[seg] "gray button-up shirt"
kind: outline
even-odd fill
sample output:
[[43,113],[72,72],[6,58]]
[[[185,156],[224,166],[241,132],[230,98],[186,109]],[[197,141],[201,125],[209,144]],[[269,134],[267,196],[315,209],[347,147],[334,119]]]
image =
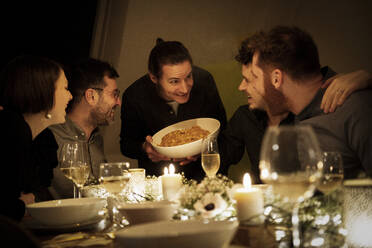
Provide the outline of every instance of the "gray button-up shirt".
[[302,124],[308,124],[312,126],[318,138],[323,151],[338,151],[342,155],[345,173],[344,171],[345,178],[352,178],[357,177],[360,172],[365,172],[372,177],[372,98],[372,90],[367,90],[359,91],[354,93],[347,98],[343,105],[338,107],[334,113],[324,114],[320,107],[321,101],[324,93],[324,89],[320,89],[312,101],[300,114],[296,116],[296,121]]
[[[92,133],[88,140],[85,133],[80,127],[79,127],[70,119],[66,117],[66,123],[51,126],[50,129],[53,133],[59,146],[58,153],[58,157],[63,144],[63,143],[67,142],[78,141],[84,141],[88,143],[88,149],[91,168],[91,173],[90,178],[98,178],[99,172],[99,167],[100,163],[107,161],[104,154],[104,145],[103,138],[99,131],[99,128],[96,128]],[[54,177],[52,183],[52,190],[57,198],[69,198],[73,196],[73,185],[71,180],[67,179],[57,167],[54,171]]]

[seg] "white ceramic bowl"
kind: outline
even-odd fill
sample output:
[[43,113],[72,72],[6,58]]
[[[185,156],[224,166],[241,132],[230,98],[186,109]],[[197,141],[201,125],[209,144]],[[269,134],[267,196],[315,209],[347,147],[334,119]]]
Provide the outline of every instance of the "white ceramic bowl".
[[171,220],[174,214],[176,206],[175,203],[168,201],[158,201],[156,202],[151,202],[129,203],[121,204],[117,207],[120,212],[124,215],[131,225],[139,224],[142,223],[159,221],[166,220]]
[[68,225],[86,222],[95,218],[98,218],[100,212],[104,207],[106,203],[105,199],[95,198],[77,198],[75,199],[67,199],[47,201],[30,204],[26,206],[28,211],[32,217],[41,223],[45,225],[51,226]]
[[169,147],[165,147],[159,146],[163,137],[167,134],[173,131],[180,129],[190,128],[193,126],[197,125],[206,130],[210,132],[209,136],[217,136],[220,127],[220,123],[218,120],[211,118],[195,118],[197,119],[192,119],[176,123],[165,128],[159,131],[152,137],[153,139],[152,145],[156,151],[170,158],[183,158],[200,154],[201,151],[202,139],[196,141],[181,145]]
[[191,247],[196,248],[218,248],[227,247],[233,238],[239,224],[237,221],[210,221],[205,223],[202,221],[190,220],[188,221],[163,221],[143,224],[130,227],[117,232],[116,237],[117,242],[128,248],[140,247],[145,248],[149,247],[154,248],[172,247],[181,248],[187,248]]

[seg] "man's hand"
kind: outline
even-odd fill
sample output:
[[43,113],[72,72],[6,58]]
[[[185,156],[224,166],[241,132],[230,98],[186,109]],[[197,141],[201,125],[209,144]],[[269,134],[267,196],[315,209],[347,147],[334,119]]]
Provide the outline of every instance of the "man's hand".
[[27,205],[35,202],[35,197],[33,193],[28,193],[26,194],[22,192],[20,197],[18,198],[21,200],[26,204],[24,205]]
[[195,161],[200,157],[200,154],[198,154],[198,155],[186,157],[187,158],[173,159],[173,161],[178,162],[180,166],[183,166]]
[[155,150],[151,144],[152,140],[152,138],[151,136],[147,136],[145,141],[142,146],[148,157],[152,162],[157,162],[166,160],[170,160],[171,159],[159,153]]
[[372,81],[371,74],[363,70],[359,70],[351,73],[345,74],[339,74],[327,80],[322,86],[322,88],[327,88],[323,97],[321,105],[321,109],[326,113],[330,112],[334,112],[337,107],[338,106],[342,105],[349,95],[358,90],[367,88],[372,86]]

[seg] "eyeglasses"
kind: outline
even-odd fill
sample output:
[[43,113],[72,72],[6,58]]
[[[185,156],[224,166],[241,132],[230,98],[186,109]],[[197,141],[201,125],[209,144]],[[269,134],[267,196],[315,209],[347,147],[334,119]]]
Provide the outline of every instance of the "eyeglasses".
[[[116,100],[119,99],[120,95],[120,90],[118,89],[114,89],[116,90],[112,91],[112,94],[113,96]],[[101,88],[92,87],[92,89],[99,91],[105,91],[103,90],[105,89]]]

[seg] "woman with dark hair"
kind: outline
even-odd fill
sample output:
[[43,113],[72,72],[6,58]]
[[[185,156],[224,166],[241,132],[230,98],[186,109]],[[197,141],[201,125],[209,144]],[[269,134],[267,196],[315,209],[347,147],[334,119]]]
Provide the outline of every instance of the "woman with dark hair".
[[[65,122],[65,109],[72,97],[67,88],[68,83],[61,65],[49,59],[29,56],[22,56],[14,59],[4,68],[0,76],[0,105],[4,107],[0,112],[0,142],[2,147],[0,151],[2,180],[0,180],[3,203],[0,207],[0,214],[16,220],[21,220],[25,213],[25,205],[34,201],[34,196],[31,192],[52,179],[44,178],[48,174],[42,166],[50,162],[37,160],[41,152],[49,152],[37,149],[37,145],[42,144],[43,137],[52,135],[49,130],[42,131],[50,125]],[[49,158],[55,162],[57,145],[50,147],[52,155],[43,157]]]

